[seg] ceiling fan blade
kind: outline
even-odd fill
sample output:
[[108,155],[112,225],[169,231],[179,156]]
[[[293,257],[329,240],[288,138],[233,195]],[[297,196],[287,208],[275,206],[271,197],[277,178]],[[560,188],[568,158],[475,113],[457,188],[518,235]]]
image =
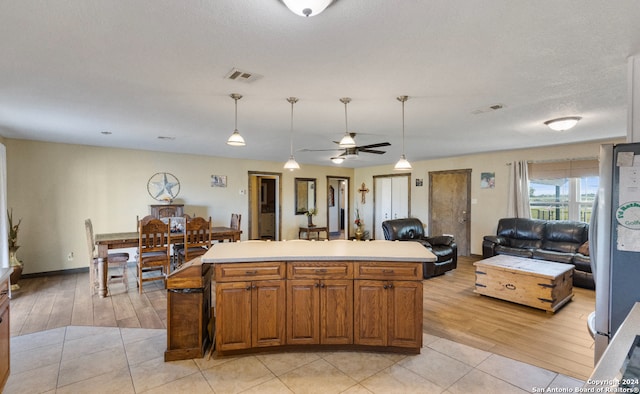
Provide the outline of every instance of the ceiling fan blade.
[[302,148],[295,151],[302,152],[313,152],[330,151],[337,151],[342,150],[341,148],[325,149],[312,149]]
[[358,151],[363,152],[377,154],[385,154],[386,152],[387,151],[373,150],[369,149],[365,149],[359,148]]
[[388,146],[392,145],[388,142],[383,142],[381,143],[372,144],[368,145],[359,146],[356,148],[362,148],[366,149],[371,148],[376,148],[381,147]]

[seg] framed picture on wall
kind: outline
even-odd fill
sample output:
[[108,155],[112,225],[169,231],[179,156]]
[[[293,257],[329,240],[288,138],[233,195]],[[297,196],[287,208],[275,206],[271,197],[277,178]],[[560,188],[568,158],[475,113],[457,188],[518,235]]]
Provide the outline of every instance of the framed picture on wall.
[[211,178],[211,186],[214,187],[227,187],[227,176],[221,175],[212,175]]
[[481,181],[480,185],[481,189],[493,189],[495,186],[495,173],[493,172],[482,172],[481,175]]

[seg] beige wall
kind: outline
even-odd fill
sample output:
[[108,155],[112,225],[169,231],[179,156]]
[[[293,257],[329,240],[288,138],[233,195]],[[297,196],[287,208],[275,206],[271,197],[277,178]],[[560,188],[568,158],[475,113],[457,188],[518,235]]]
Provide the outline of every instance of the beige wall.
[[[282,172],[282,239],[297,238],[297,227],[306,222],[306,215],[294,215],[293,178],[298,177],[317,178],[319,214],[314,220],[319,226],[326,223],[326,203],[320,193],[326,191],[326,174],[350,177],[354,173],[352,169],[303,165],[301,170],[293,172],[282,170],[283,163],[246,160],[236,160],[213,157],[39,142],[23,140],[6,139],[8,176],[8,207],[13,208],[14,216],[23,219],[20,229],[18,257],[25,263],[24,273],[46,272],[87,266],[88,254],[83,220],[91,218],[96,232],[136,231],[136,216],[143,216],[149,213],[148,205],[157,203],[147,192],[147,181],[155,172],[171,172],[182,182],[180,192],[175,202],[185,204],[185,213],[212,217],[214,225],[229,225],[231,212],[242,213],[243,240],[248,238],[248,171]],[[227,188],[211,187],[210,176],[215,175],[227,175]],[[239,190],[247,190],[247,194],[241,195]],[[74,256],[72,260],[67,259],[71,252]]]
[[[242,214],[243,239],[248,238],[248,171],[282,172],[282,239],[297,239],[297,227],[307,222],[304,215],[294,215],[293,178],[298,177],[317,178],[317,203],[319,211],[314,221],[318,225],[326,225],[326,175],[350,177],[350,228],[353,232],[353,210],[356,200],[366,229],[371,231],[373,210],[373,175],[393,174],[392,165],[353,169],[303,165],[300,171],[291,172],[282,170],[283,163],[228,159],[202,156],[95,147],[6,139],[8,175],[8,207],[13,208],[15,216],[23,219],[19,236],[19,257],[25,264],[25,274],[83,267],[87,266],[88,254],[83,224],[85,218],[92,218],[96,232],[135,231],[135,217],[148,214],[148,205],[155,203],[146,190],[147,180],[156,172],[171,172],[181,181],[181,190],[176,202],[185,203],[185,213],[212,217],[214,225],[228,225],[232,211]],[[471,254],[481,254],[482,235],[495,233],[498,218],[506,215],[508,163],[514,160],[547,160],[596,157],[600,146],[600,142],[531,149],[413,162],[411,185],[411,215],[428,223],[428,172],[467,168],[472,170],[471,239]],[[496,172],[496,189],[480,189],[480,172]],[[209,186],[212,174],[227,176],[228,188],[216,188]],[[360,202],[359,187],[363,181],[370,190],[363,206]],[[425,179],[422,187],[415,187],[415,178]],[[67,260],[70,253],[74,254],[73,260]],[[242,189],[247,190],[245,195],[239,194]]]
[[[471,197],[472,201],[471,210],[471,233],[470,248],[472,254],[482,254],[482,236],[495,233],[498,219],[505,216],[507,212],[507,197],[508,163],[517,160],[537,161],[582,158],[596,158],[599,153],[600,144],[604,142],[564,145],[542,148],[526,149],[456,157],[425,161],[413,161],[409,158],[413,168],[411,172],[411,201],[410,216],[418,218],[428,224],[428,195],[429,189],[428,180],[430,171],[438,171],[460,169],[472,169]],[[373,176],[377,175],[399,173],[393,170],[393,165],[355,169],[354,182],[357,190],[363,181],[371,191],[367,195],[366,205],[359,204],[361,213],[364,217],[365,228],[373,233]],[[482,172],[495,172],[495,189],[480,189],[480,176]],[[415,182],[416,178],[424,180],[422,187],[416,187]],[[625,141],[616,139],[617,143]]]

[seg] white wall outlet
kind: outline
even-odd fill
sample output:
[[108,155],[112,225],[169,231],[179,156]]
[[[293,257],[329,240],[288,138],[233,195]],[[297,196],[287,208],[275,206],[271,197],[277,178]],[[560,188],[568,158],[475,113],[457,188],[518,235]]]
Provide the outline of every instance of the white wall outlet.
[[68,261],[72,261],[74,258],[74,253],[72,252],[70,252],[67,257]]

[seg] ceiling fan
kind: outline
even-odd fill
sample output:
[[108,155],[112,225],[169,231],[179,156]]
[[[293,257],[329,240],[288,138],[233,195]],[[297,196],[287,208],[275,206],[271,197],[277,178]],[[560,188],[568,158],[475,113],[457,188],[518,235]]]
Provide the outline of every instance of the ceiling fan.
[[[388,142],[379,142],[381,143],[370,144],[366,145],[343,148],[338,146],[338,147],[331,149],[301,149],[300,151],[310,152],[323,151],[341,151],[343,152],[335,157],[351,158],[355,158],[358,154],[360,152],[376,154],[382,154],[386,153],[386,151],[375,149],[374,148],[386,147],[392,145]],[[348,133],[351,138],[355,138],[356,133],[352,132]],[[332,141],[337,144],[340,145],[340,141]]]
[[377,154],[384,154],[386,151],[377,150],[372,148],[377,148],[392,145],[388,142],[385,142],[361,146],[357,146],[355,139],[356,133],[348,131],[347,105],[352,99],[348,97],[344,97],[339,100],[344,104],[345,110],[345,134],[340,141],[332,141],[340,146],[339,148],[333,149],[320,149],[316,150],[310,149],[303,149],[300,151],[343,151],[340,155],[332,157],[331,160],[338,164],[345,158],[353,158],[357,157],[359,152],[363,152]]

